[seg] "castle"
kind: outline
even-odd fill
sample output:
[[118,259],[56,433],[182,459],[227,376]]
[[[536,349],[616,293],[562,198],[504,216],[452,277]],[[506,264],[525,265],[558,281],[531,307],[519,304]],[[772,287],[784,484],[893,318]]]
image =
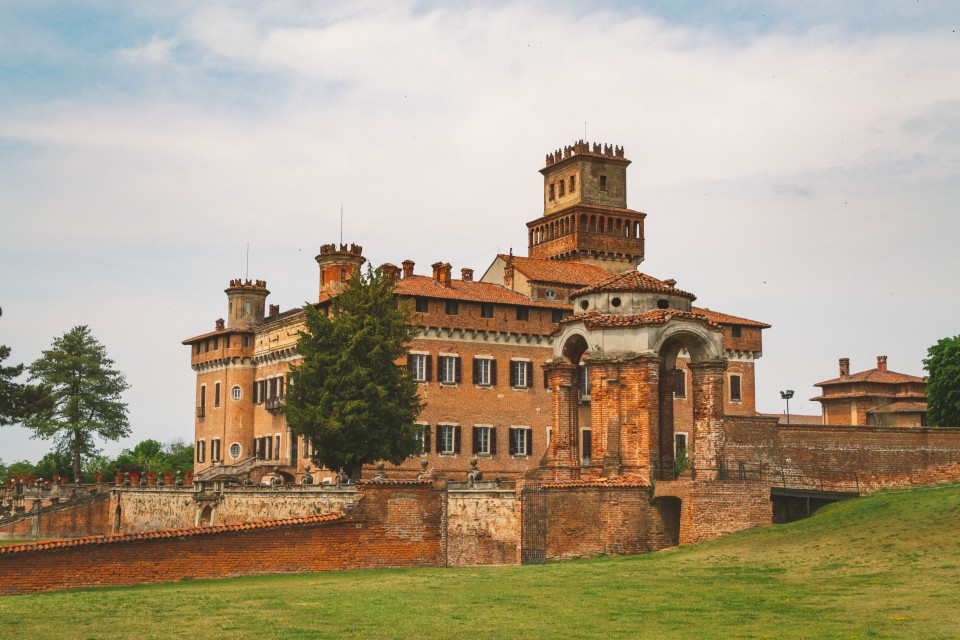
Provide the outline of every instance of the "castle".
[[[697,296],[636,270],[644,258],[644,213],[627,208],[627,166],[623,148],[579,142],[547,155],[543,174],[543,213],[528,223],[528,256],[498,255],[478,280],[467,267],[454,279],[450,263],[436,262],[430,276],[416,275],[413,261],[382,265],[395,277],[397,298],[411,305],[419,335],[410,343],[408,364],[427,406],[420,417],[426,466],[446,474],[465,472],[474,455],[485,473],[512,479],[546,463],[556,478],[650,474],[652,468],[673,468],[676,452],[689,453],[695,466],[715,466],[710,435],[722,415],[755,415],[755,360],[761,356],[764,323],[693,306]],[[278,473],[285,481],[332,480],[332,473],[311,470],[309,444],[287,430],[282,410],[286,373],[297,358],[295,344],[304,319],[300,308],[281,312],[278,305],[265,306],[269,292],[264,281],[230,281],[226,322],[218,320],[214,331],[187,339],[196,376],[196,477],[234,479]],[[319,268],[318,307],[324,310],[365,261],[360,245],[325,245],[316,257]],[[410,459],[394,475],[413,477],[421,463]]]

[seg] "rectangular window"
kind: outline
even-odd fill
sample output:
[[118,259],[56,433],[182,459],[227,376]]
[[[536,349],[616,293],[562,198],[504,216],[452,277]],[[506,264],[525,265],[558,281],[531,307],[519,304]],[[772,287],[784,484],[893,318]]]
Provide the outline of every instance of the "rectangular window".
[[553,184],[549,184],[549,201],[553,201],[555,198],[555,188]]
[[687,433],[683,432],[676,432],[674,438],[674,455],[677,456],[686,451],[687,447]]
[[420,297],[416,297],[415,300],[415,308],[416,312],[426,313],[429,312],[429,299]]
[[579,398],[588,400],[591,396],[591,385],[588,366],[581,366],[579,369]]
[[571,193],[575,192],[576,188],[576,176],[570,176],[569,181],[569,190]]
[[243,347],[250,347],[252,343],[252,337],[249,335],[244,335],[243,338]]
[[529,321],[529,309],[525,307],[516,307],[516,320],[521,321]]
[[201,344],[199,341],[195,346],[195,353],[199,355],[201,352]]
[[307,438],[303,438],[302,449],[302,454],[304,459],[310,459],[310,442]]
[[732,337],[737,338],[743,337],[742,336],[742,327],[739,325],[733,325],[731,328]]
[[421,437],[422,451],[425,455],[430,452],[431,442],[431,430],[429,425],[424,424],[419,426],[421,427],[419,434],[420,439]]
[[200,408],[205,410],[206,402],[206,384],[200,386]]
[[278,460],[280,459],[281,443],[281,439],[280,435],[275,435],[274,459]]
[[741,376],[733,374],[729,376],[730,400],[731,402],[738,403],[742,401],[741,386]]
[[460,427],[456,425],[437,425],[436,451],[438,454],[453,455],[458,454],[460,450]]
[[210,454],[211,458],[211,462],[220,462],[220,439],[213,439],[211,442]]
[[590,466],[592,455],[592,430],[588,429],[581,430],[581,461],[584,466]]
[[432,357],[428,354],[408,354],[408,368],[414,380],[418,382],[429,382],[432,377]]
[[481,306],[481,318],[494,318],[494,304],[482,303]]
[[563,197],[565,194],[565,181],[561,179],[558,183],[558,187],[559,187],[558,193],[559,197]]
[[511,382],[511,386],[517,388],[530,388],[532,380],[532,363],[528,361],[515,360],[511,360],[510,366]]
[[551,319],[553,323],[558,323],[562,321],[564,316],[562,310],[553,310],[552,313]]
[[270,436],[266,436],[263,440],[264,444],[261,453],[264,459],[269,460],[273,458],[272,444],[273,440]]
[[205,456],[206,452],[205,445],[206,444],[204,440],[198,440],[196,447],[196,452],[197,462],[201,463],[205,462]]
[[213,349],[214,351],[218,350],[219,346],[219,339],[220,338],[216,337],[213,340]]
[[440,384],[459,384],[461,380],[461,364],[459,356],[438,356],[438,376]]
[[496,455],[496,429],[490,426],[475,426],[473,429],[473,447],[472,452],[477,455]]
[[607,189],[607,177],[604,175],[600,175],[599,178],[599,187],[601,191],[606,191]]
[[686,372],[683,370],[677,370],[675,377],[674,397],[680,399],[686,399]]
[[214,398],[214,407],[220,407],[221,390],[221,386],[220,382],[215,383]]
[[231,336],[228,334],[225,338],[225,348],[229,349],[231,345]]
[[457,301],[448,300],[445,304],[445,311],[447,315],[458,315],[459,311],[459,306]]
[[526,427],[514,427],[509,429],[510,447],[510,456],[528,456],[532,454],[532,443],[531,430]]
[[204,353],[209,352],[210,348],[210,342],[209,340],[205,340],[204,343]]
[[496,360],[487,358],[474,358],[473,363],[473,383],[482,386],[494,386],[497,384],[496,377]]

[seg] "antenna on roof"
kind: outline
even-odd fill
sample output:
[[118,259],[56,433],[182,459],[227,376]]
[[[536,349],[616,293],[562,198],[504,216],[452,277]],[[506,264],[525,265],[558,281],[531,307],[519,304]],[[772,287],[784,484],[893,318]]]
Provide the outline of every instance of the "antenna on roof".
[[249,242],[247,242],[246,247],[246,270],[245,279],[249,280]]

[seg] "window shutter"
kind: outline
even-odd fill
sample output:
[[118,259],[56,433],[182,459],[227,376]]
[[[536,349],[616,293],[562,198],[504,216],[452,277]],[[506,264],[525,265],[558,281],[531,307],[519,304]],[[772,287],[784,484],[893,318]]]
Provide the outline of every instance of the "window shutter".
[[258,389],[258,385],[257,381],[254,381],[252,385],[252,395],[253,403],[256,404],[258,403],[258,397],[257,393]]
[[429,354],[424,356],[426,363],[426,372],[425,381],[429,382],[432,381],[432,368],[433,356]]
[[543,369],[543,385],[544,389],[549,389],[550,387],[549,386],[548,371],[547,369]]
[[472,381],[475,385],[479,383],[479,361],[476,357],[472,361]]
[[460,454],[461,432],[461,428],[459,425],[454,428],[454,454]]
[[517,384],[516,375],[517,368],[515,365],[514,361],[511,360],[509,365],[510,369],[509,371],[510,377],[510,386],[514,388]]
[[423,449],[425,454],[430,453],[431,441],[431,429],[429,425],[424,425],[423,428]]
[[455,383],[460,385],[462,378],[462,366],[461,357],[457,356],[455,359]]
[[438,425],[436,432],[437,436],[435,440],[435,451],[439,454],[443,452],[442,441],[443,443],[442,430],[444,428]]
[[278,434],[275,438],[276,441],[274,451],[274,459],[279,460],[281,451],[281,438]]
[[407,356],[407,368],[410,373],[412,377],[415,377],[415,368],[414,363],[415,357],[408,353]]
[[517,429],[511,428],[508,430],[509,442],[509,456],[517,455],[516,444],[516,439],[514,433]]
[[496,427],[490,427],[490,454],[495,456],[496,452],[496,444],[497,440],[496,437],[497,431]]
[[534,450],[533,445],[532,437],[533,433],[533,429],[528,429],[526,435],[526,442],[527,450],[525,453],[528,455],[533,455]]
[[477,454],[479,450],[479,427],[472,427],[472,453]]
[[497,385],[497,360],[490,360],[490,383],[493,387]]
[[285,377],[281,376],[278,379],[278,388],[279,392],[278,394],[281,398],[284,394],[284,378]]
[[533,366],[532,362],[526,362],[526,386],[531,389],[533,386],[532,379],[533,381]]

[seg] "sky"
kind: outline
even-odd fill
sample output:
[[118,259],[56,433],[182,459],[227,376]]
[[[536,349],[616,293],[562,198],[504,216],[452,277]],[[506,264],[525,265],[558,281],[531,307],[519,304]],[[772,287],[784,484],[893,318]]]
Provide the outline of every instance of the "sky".
[[[546,153],[583,138],[626,148],[629,207],[647,213],[644,271],[697,294],[699,306],[767,322],[763,357],[757,364],[757,409],[782,413],[779,390],[795,389],[792,413],[819,414],[813,383],[836,377],[838,357],[850,357],[853,372],[875,367],[876,355],[888,355],[891,370],[922,376],[922,359],[937,340],[960,333],[960,215],[960,4],[953,2],[396,2],[147,2],[0,0],[0,342],[13,348],[8,363],[31,362],[75,325],[88,324],[132,386],[126,393],[132,437],[102,447],[111,455],[144,439],[192,441],[194,380],[183,339],[206,332],[227,312],[224,290],[232,277],[264,278],[272,292],[267,302],[289,309],[317,299],[319,245],[341,239],[360,244],[373,264],[413,259],[423,275],[436,260],[484,271],[498,252],[526,253],[526,222],[542,214],[542,167]],[[51,446],[18,427],[0,427],[0,460],[39,459]]]

